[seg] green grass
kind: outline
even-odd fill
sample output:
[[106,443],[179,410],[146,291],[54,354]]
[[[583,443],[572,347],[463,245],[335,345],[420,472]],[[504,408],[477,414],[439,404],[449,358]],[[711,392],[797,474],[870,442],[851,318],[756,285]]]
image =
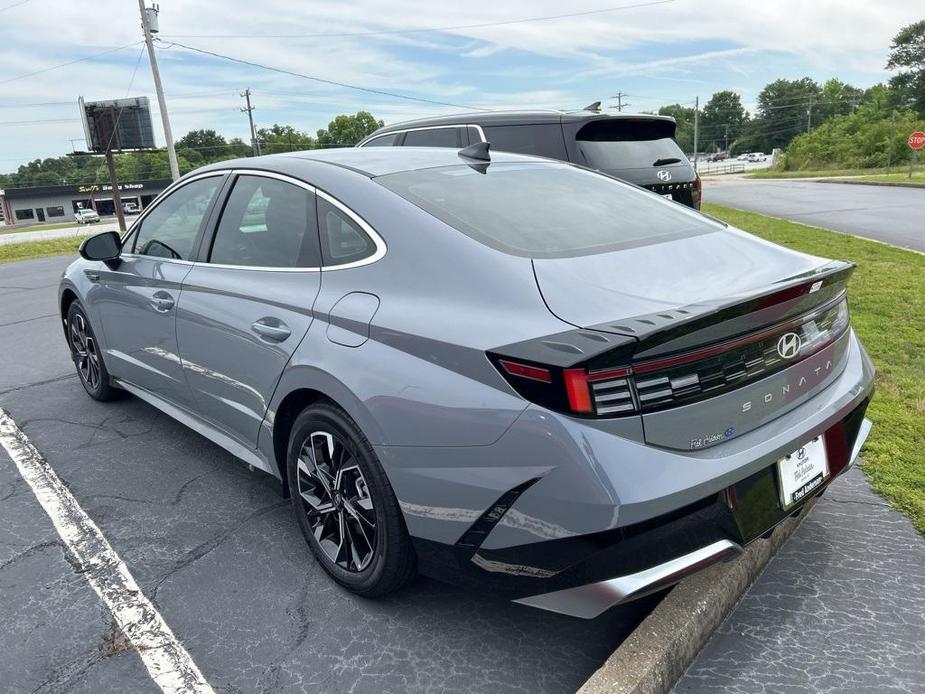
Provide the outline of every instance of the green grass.
[[897,173],[859,176],[848,178],[837,178],[832,180],[847,181],[853,183],[859,183],[879,185],[896,184],[906,185],[914,187],[925,187],[925,170],[916,170],[910,179],[907,169],[905,172]]
[[[749,173],[746,177],[760,179],[799,178],[836,177],[877,176],[888,173],[886,168],[848,169],[787,170],[783,170],[775,168],[770,168]],[[895,165],[891,169],[891,175],[899,175],[908,176],[908,163]],[[925,175],[925,167],[920,165],[915,168],[914,176]]]
[[868,412],[875,425],[864,451],[862,468],[870,479],[873,487],[895,507],[910,517],[919,532],[925,534],[925,256],[860,238],[712,204],[704,204],[704,211],[765,239],[815,255],[852,261],[858,265],[848,288],[852,323],[877,367],[876,393]]
[[77,226],[76,222],[72,221],[68,222],[40,224],[18,227],[0,227],[0,234],[10,234],[26,232],[61,229]]
[[0,264],[51,256],[70,254],[75,255],[84,237],[77,238],[67,238],[17,243],[0,244]]

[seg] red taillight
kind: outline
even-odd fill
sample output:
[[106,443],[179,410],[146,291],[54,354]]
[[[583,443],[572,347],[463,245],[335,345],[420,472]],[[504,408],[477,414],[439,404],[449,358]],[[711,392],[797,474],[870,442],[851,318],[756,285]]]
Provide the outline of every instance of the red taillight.
[[566,392],[569,404],[572,411],[580,413],[589,413],[593,412],[593,406],[590,391],[588,374],[584,369],[576,368],[563,370]]
[[551,374],[548,369],[511,361],[502,359],[498,362],[508,374],[546,383],[552,383],[552,378]]

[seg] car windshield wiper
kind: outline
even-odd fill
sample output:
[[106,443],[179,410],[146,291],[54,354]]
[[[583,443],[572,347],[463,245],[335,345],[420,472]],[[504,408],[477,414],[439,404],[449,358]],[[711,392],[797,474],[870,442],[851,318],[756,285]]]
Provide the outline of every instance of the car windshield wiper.
[[651,166],[660,166],[677,163],[681,163],[681,159],[676,157],[670,157],[668,158],[660,158],[655,161]]

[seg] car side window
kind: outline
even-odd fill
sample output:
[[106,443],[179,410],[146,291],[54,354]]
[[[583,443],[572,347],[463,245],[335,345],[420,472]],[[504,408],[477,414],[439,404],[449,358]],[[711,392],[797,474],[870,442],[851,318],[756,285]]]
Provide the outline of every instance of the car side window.
[[239,175],[225,204],[208,259],[210,263],[254,267],[293,268],[318,268],[321,264],[314,193],[300,186],[273,178],[250,175]]
[[477,128],[472,126],[468,126],[469,145],[477,143],[482,142],[482,138],[481,134]]
[[196,180],[186,184],[177,189],[150,211],[142,221],[135,238],[133,252],[137,254],[179,260],[190,260],[199,230],[223,179],[221,174]]
[[346,213],[338,207],[323,198],[318,198],[318,217],[322,243],[322,255],[325,266],[334,266],[357,262],[374,254],[376,250],[375,244],[358,224]]
[[449,147],[455,148],[459,148],[461,144],[460,136],[461,132],[461,128],[455,127],[449,127],[445,128],[433,128],[429,129],[408,131],[405,135],[403,146]]
[[493,151],[506,151],[516,153],[541,156],[566,161],[568,160],[562,128],[559,124],[535,124],[533,125],[498,126],[484,126],[485,137],[491,144]]
[[396,146],[396,141],[400,133],[392,133],[380,136],[366,142],[363,147]]

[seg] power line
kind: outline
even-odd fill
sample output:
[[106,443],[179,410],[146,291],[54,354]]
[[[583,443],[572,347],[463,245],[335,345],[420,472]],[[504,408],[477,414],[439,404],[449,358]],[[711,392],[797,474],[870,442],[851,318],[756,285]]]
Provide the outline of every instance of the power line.
[[4,84],[51,71],[89,60],[105,55],[117,52],[133,46],[139,45],[144,42],[134,42],[118,47],[109,49],[87,56],[82,57],[68,62],[16,76],[11,78],[0,80],[0,84]]
[[547,21],[616,12],[626,10],[668,4],[677,0],[652,0],[650,1],[586,11],[517,19],[438,27],[385,30],[379,30],[356,32],[279,34],[179,34],[172,35],[181,38],[333,38],[364,37],[382,35],[391,35],[421,33],[430,33],[513,25],[524,23]]
[[36,107],[59,106],[65,105],[70,106],[74,105],[74,101],[59,101],[57,102],[42,102],[36,103],[14,104],[0,103],[0,108],[21,108]]
[[50,123],[74,122],[80,120],[76,118],[61,118],[57,119],[44,119],[20,121],[0,121],[0,126],[17,126]]
[[0,8],[0,12],[15,8],[26,4],[32,0],[20,0],[20,1],[1,7]]
[[[222,54],[172,41],[166,41],[166,48],[175,46],[206,55],[253,67],[334,86],[385,96],[412,101],[473,110],[488,110],[476,107],[406,95],[377,89],[359,86],[300,73]],[[158,39],[158,43],[165,44],[164,40]]]

